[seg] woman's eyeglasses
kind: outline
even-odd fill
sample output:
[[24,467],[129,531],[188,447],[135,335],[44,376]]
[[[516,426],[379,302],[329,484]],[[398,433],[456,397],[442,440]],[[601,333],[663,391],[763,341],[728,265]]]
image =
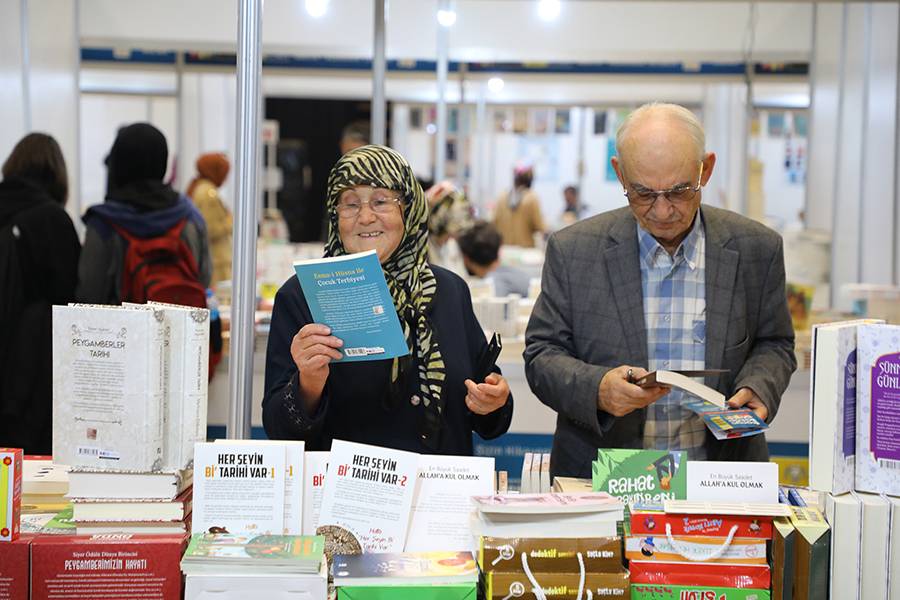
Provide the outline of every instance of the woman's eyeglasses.
[[670,203],[678,205],[690,202],[694,198],[701,188],[701,182],[703,171],[703,163],[701,160],[700,165],[700,170],[696,186],[691,186],[686,184],[678,185],[666,190],[651,190],[642,188],[631,192],[626,190],[624,193],[630,203],[635,206],[642,207],[649,207],[653,205],[660,195],[664,196]]
[[363,204],[368,204],[371,211],[378,214],[388,214],[394,211],[395,207],[402,202],[402,197],[377,192],[367,199],[361,199],[356,194],[351,194],[341,198],[337,203],[336,208],[336,212],[340,218],[355,218],[360,214]]

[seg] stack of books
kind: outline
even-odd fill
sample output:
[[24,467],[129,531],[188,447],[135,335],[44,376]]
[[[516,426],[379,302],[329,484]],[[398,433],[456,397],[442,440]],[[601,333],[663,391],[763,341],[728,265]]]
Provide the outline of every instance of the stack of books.
[[[773,538],[773,516],[790,516],[790,509],[782,505],[733,505],[679,501],[666,501],[663,508],[636,505],[631,508],[630,530],[625,539],[625,553],[631,573],[631,597],[635,600],[656,600],[684,598],[684,593],[696,593],[698,597],[749,599],[765,600],[770,599],[771,571],[767,561],[767,542]],[[659,596],[659,586],[665,586],[668,595]]]
[[550,465],[550,453],[533,453],[529,452],[524,455],[522,472],[520,482],[520,492],[524,494],[529,493],[547,493],[551,491]]
[[333,573],[338,600],[472,600],[476,598],[479,574],[475,559],[471,552],[431,552],[409,553],[374,553],[355,555],[339,555],[334,558]]
[[66,496],[68,492],[68,467],[54,464],[49,456],[25,455],[23,462],[22,489],[22,512],[21,527],[22,533],[43,533],[46,525],[59,513],[69,507],[69,502]]
[[194,443],[206,437],[208,366],[209,314],[207,309],[152,303],[145,305],[101,306],[76,304],[53,307],[54,365],[53,457],[56,462],[70,466],[68,497],[73,503],[73,518],[78,534],[124,533],[139,534],[185,534],[189,529],[185,523],[191,513],[191,487]]
[[72,504],[72,518],[78,535],[110,533],[153,534],[184,534],[190,531],[190,520],[192,512],[192,481],[193,471],[189,469],[171,472],[118,472],[76,468],[70,472],[70,497]]
[[617,535],[619,524],[624,518],[624,504],[606,493],[582,493],[561,493],[501,495],[472,498],[476,508],[472,518],[472,530],[479,538],[479,563],[485,575],[488,599],[498,599],[522,596],[529,598],[550,597],[568,599],[592,597],[596,599],[628,597],[629,575],[622,565],[621,540]]
[[324,554],[325,541],[322,536],[206,534],[193,534],[181,562],[181,569],[185,574],[185,600],[225,595],[229,597],[284,597],[327,598],[327,569]]
[[865,319],[821,324],[813,326],[810,397],[810,488],[824,494],[825,514],[831,527],[832,543],[830,593],[835,598],[887,598],[891,592],[900,597],[900,578],[886,576],[900,569],[900,511],[900,452],[896,442],[900,437],[896,415],[900,405],[900,326],[884,324],[881,320]]

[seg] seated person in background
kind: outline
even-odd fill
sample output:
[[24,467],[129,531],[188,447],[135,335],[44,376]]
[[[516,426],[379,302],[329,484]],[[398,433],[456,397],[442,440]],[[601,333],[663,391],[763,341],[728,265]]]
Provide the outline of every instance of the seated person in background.
[[559,228],[563,228],[576,222],[580,219],[583,208],[579,201],[579,192],[577,187],[570,185],[565,187],[563,192],[564,196],[564,209],[560,217]]
[[457,236],[457,240],[467,272],[472,276],[480,278],[492,278],[496,296],[503,297],[512,294],[517,294],[527,298],[530,279],[527,273],[513,267],[501,265],[499,259],[499,253],[502,242],[502,238],[494,226],[488,222],[480,221]]
[[68,304],[75,299],[78,260],[81,248],[73,223],[64,208],[68,193],[68,180],[65,161],[57,141],[45,134],[31,133],[18,142],[2,168],[3,179],[0,183],[0,333],[0,446],[23,448],[26,454],[52,454],[52,304]]
[[314,323],[297,278],[292,276],[276,294],[266,359],[263,423],[271,439],[303,439],[311,450],[328,450],[335,438],[418,452],[472,455],[472,430],[487,440],[506,432],[511,422],[513,403],[508,384],[498,371],[489,375],[484,382],[472,381],[477,359],[486,349],[486,338],[474,314],[468,289],[463,279],[427,262],[428,212],[423,191],[406,159],[390,148],[371,145],[344,154],[332,170],[327,185],[328,238],[325,257],[371,250],[377,251],[411,354],[397,359],[342,363],[340,350],[342,343],[325,325]]

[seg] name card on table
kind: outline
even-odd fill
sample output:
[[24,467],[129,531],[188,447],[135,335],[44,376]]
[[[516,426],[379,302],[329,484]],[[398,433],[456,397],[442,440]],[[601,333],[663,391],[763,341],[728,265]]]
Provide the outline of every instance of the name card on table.
[[692,501],[765,503],[778,504],[778,467],[777,463],[746,462],[690,461],[687,466],[687,500]]

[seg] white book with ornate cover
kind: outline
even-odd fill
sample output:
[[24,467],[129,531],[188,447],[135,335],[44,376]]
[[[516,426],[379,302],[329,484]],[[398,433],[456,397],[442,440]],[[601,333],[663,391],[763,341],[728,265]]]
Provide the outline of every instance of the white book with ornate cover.
[[165,325],[163,312],[126,310],[116,307],[74,305],[53,307],[53,453],[55,462],[71,466],[148,471],[161,470],[164,465],[164,347]]
[[168,391],[166,464],[169,469],[182,469],[192,467],[194,444],[206,440],[209,369],[209,310],[155,302],[151,302],[147,305],[163,310],[170,327]]

